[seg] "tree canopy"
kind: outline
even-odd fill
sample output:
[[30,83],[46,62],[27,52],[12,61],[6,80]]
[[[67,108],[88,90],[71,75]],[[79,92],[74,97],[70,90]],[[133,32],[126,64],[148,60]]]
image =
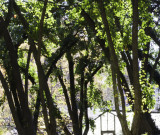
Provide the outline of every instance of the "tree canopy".
[[[89,117],[88,108],[99,108],[103,111],[108,111],[115,107],[116,113],[121,124],[124,135],[138,135],[146,132],[150,134],[160,134],[160,130],[156,126],[150,115],[150,111],[154,108],[155,102],[154,98],[156,86],[160,88],[160,72],[159,74],[160,65],[159,61],[160,57],[160,4],[159,0],[111,0],[109,1],[99,0],[25,0],[1,0],[0,7],[0,80],[6,96],[12,115],[18,134],[23,135],[33,135],[37,134],[40,124],[39,119],[43,117],[43,122],[47,135],[53,135],[64,134],[69,135],[73,134],[78,135],[87,135],[90,127],[94,121]],[[128,105],[130,111],[134,112],[133,122],[130,128],[127,122],[127,117]],[[109,96],[103,97],[107,87],[109,87],[113,93],[113,101],[110,101]],[[106,79],[103,83],[96,79],[99,77]]]

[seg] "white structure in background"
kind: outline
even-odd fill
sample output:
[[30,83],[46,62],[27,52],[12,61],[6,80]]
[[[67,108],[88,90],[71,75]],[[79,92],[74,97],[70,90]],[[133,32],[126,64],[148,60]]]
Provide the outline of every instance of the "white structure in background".
[[[94,114],[93,112],[94,111],[90,109],[89,108],[88,113],[91,119],[95,119],[95,124],[96,126],[94,132],[90,129],[88,135],[123,135],[120,123],[117,116],[115,111],[108,112],[104,113],[100,112],[99,108],[98,110],[97,108]],[[157,127],[160,129],[160,89],[156,89],[155,92],[155,98],[156,102],[155,107],[152,111],[151,115]],[[133,116],[133,112],[128,112],[127,115],[127,119],[130,124],[132,123]],[[114,106],[113,109],[114,111]],[[131,125],[130,126],[131,128]]]
[[[92,110],[88,110],[90,111],[88,112],[92,114],[92,119],[96,119],[95,122],[96,127],[93,133],[91,129],[90,128],[88,135],[123,135],[120,123],[117,116],[115,111],[107,112],[103,114],[102,112],[100,115],[100,112],[97,108],[96,113],[97,114],[93,114]],[[156,124],[156,125],[160,130],[160,114],[159,112],[155,112],[151,114],[152,117]],[[133,112],[128,112],[127,115],[127,119],[130,124],[130,128],[131,126],[133,116]]]

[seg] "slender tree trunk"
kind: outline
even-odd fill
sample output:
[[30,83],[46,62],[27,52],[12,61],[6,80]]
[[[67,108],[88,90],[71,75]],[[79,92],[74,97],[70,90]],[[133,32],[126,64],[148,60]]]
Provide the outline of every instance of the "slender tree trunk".
[[88,104],[87,91],[87,86],[88,82],[84,82],[84,105],[85,117],[85,121],[86,127],[84,131],[84,134],[82,135],[87,135],[89,130],[89,124],[88,111]]
[[[119,94],[117,88],[117,84],[120,92],[121,94],[120,78],[120,74],[119,70],[118,61],[115,51],[114,46],[110,32],[110,30],[106,15],[105,10],[103,3],[103,0],[98,0],[99,8],[103,23],[105,27],[105,31],[107,35],[108,44],[109,46],[109,50],[111,55],[110,55],[112,75],[113,87],[114,94],[115,104],[116,111],[122,127],[123,133],[126,135],[131,135],[131,132],[130,132],[127,124],[126,115],[125,113],[121,114],[119,108],[119,100],[118,98]],[[122,94],[121,93],[122,105],[123,103],[124,105],[123,100]],[[123,105],[123,112],[125,112],[125,106]]]
[[55,106],[54,105],[52,97],[48,86],[46,77],[44,73],[44,71],[41,64],[40,59],[38,57],[38,53],[35,46],[34,42],[30,37],[29,41],[32,46],[33,52],[34,57],[36,62],[38,73],[39,82],[40,88],[40,96],[42,103],[43,101],[44,96],[43,89],[47,98],[47,105],[49,106],[47,106],[49,109],[50,123],[46,125],[46,128],[48,128],[48,134],[53,135],[51,134],[56,134],[54,135],[58,134],[56,132],[56,115],[57,115]]
[[73,71],[74,67],[73,59],[70,52],[70,50],[67,54],[68,64],[69,62],[69,67],[70,83],[70,94],[71,98],[72,114],[72,119],[71,117],[73,126],[73,131],[75,135],[82,135],[82,131],[81,133],[79,126],[78,111],[77,106],[76,95],[74,77],[74,69]]
[[132,45],[133,61],[133,79],[134,95],[135,93],[134,100],[134,115],[132,127],[132,134],[137,135],[141,134],[140,133],[141,117],[141,106],[142,104],[141,99],[142,101],[141,89],[139,81],[139,72],[138,55],[138,17],[139,19],[138,10],[138,0],[134,0],[132,1],[133,9],[133,20],[132,37]]

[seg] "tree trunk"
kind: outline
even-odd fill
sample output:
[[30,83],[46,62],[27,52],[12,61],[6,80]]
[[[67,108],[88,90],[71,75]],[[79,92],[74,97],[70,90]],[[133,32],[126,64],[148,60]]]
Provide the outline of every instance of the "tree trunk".
[[[127,123],[125,111],[125,106],[123,101],[124,101],[122,94],[123,92],[121,91],[120,76],[118,61],[114,46],[111,35],[109,26],[105,11],[104,5],[103,4],[103,0],[97,0],[99,7],[100,12],[105,29],[105,31],[107,35],[108,44],[109,48],[109,51],[111,55],[110,56],[111,65],[112,75],[113,87],[115,103],[115,108],[119,119],[122,127],[123,133],[126,135],[131,135],[131,131],[130,133]],[[119,97],[118,89],[121,94],[121,98],[123,106],[123,109],[122,107],[123,114],[120,113],[119,106],[119,102],[118,95]],[[118,84],[118,88],[117,90],[117,86]]]
[[142,97],[141,91],[141,87],[139,81],[139,72],[138,55],[138,17],[139,19],[138,10],[138,0],[134,0],[132,1],[133,9],[133,19],[132,36],[132,45],[133,61],[133,79],[134,95],[135,95],[134,102],[134,116],[132,126],[132,131],[133,135],[139,135],[140,133],[140,129],[141,113]]

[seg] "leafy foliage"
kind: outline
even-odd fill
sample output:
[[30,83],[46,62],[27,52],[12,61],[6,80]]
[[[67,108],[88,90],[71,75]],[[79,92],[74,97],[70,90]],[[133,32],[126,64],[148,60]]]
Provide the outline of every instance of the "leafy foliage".
[[[133,29],[135,22],[133,19],[134,15],[134,1],[112,0],[108,1],[98,0],[54,0],[56,1],[45,0],[11,1],[1,0],[0,7],[0,65],[2,73],[0,79],[6,94],[17,130],[21,134],[24,132],[30,134],[37,131],[38,121],[39,116],[42,122],[45,126],[47,134],[55,134],[56,130],[62,134],[71,134],[73,133],[78,135],[83,133],[86,135],[88,132],[90,124],[92,130],[95,128],[94,121],[89,119],[88,108],[92,108],[95,110],[98,108],[104,112],[117,105],[117,113],[123,127],[126,120],[125,112],[128,104],[132,107],[129,108],[134,112],[140,104],[142,112],[150,112],[154,107],[155,101],[154,97],[156,84],[160,85],[157,78],[159,77],[159,52],[156,48],[159,44],[159,37],[160,33],[159,28],[159,4],[156,0],[150,1],[151,0],[139,1],[137,9],[139,17],[137,23],[137,49],[133,51],[134,35]],[[133,62],[136,51],[137,55],[136,59],[138,63],[139,72],[135,72]],[[113,98],[105,97],[103,93],[108,92],[108,88],[113,94]],[[136,94],[135,83],[136,81],[140,84],[139,91],[141,95]],[[136,74],[139,75],[139,79],[135,81],[133,76]],[[5,97],[0,100],[0,104],[4,103]],[[133,102],[140,100],[139,105]],[[18,127],[18,120],[22,126]],[[127,135],[133,134],[129,131]],[[118,113],[121,111],[120,108],[122,108],[122,113]],[[115,90],[112,91],[112,85]],[[139,116],[136,113],[135,117]],[[127,129],[127,123],[126,127],[123,129]],[[18,116],[15,115],[17,112]]]

